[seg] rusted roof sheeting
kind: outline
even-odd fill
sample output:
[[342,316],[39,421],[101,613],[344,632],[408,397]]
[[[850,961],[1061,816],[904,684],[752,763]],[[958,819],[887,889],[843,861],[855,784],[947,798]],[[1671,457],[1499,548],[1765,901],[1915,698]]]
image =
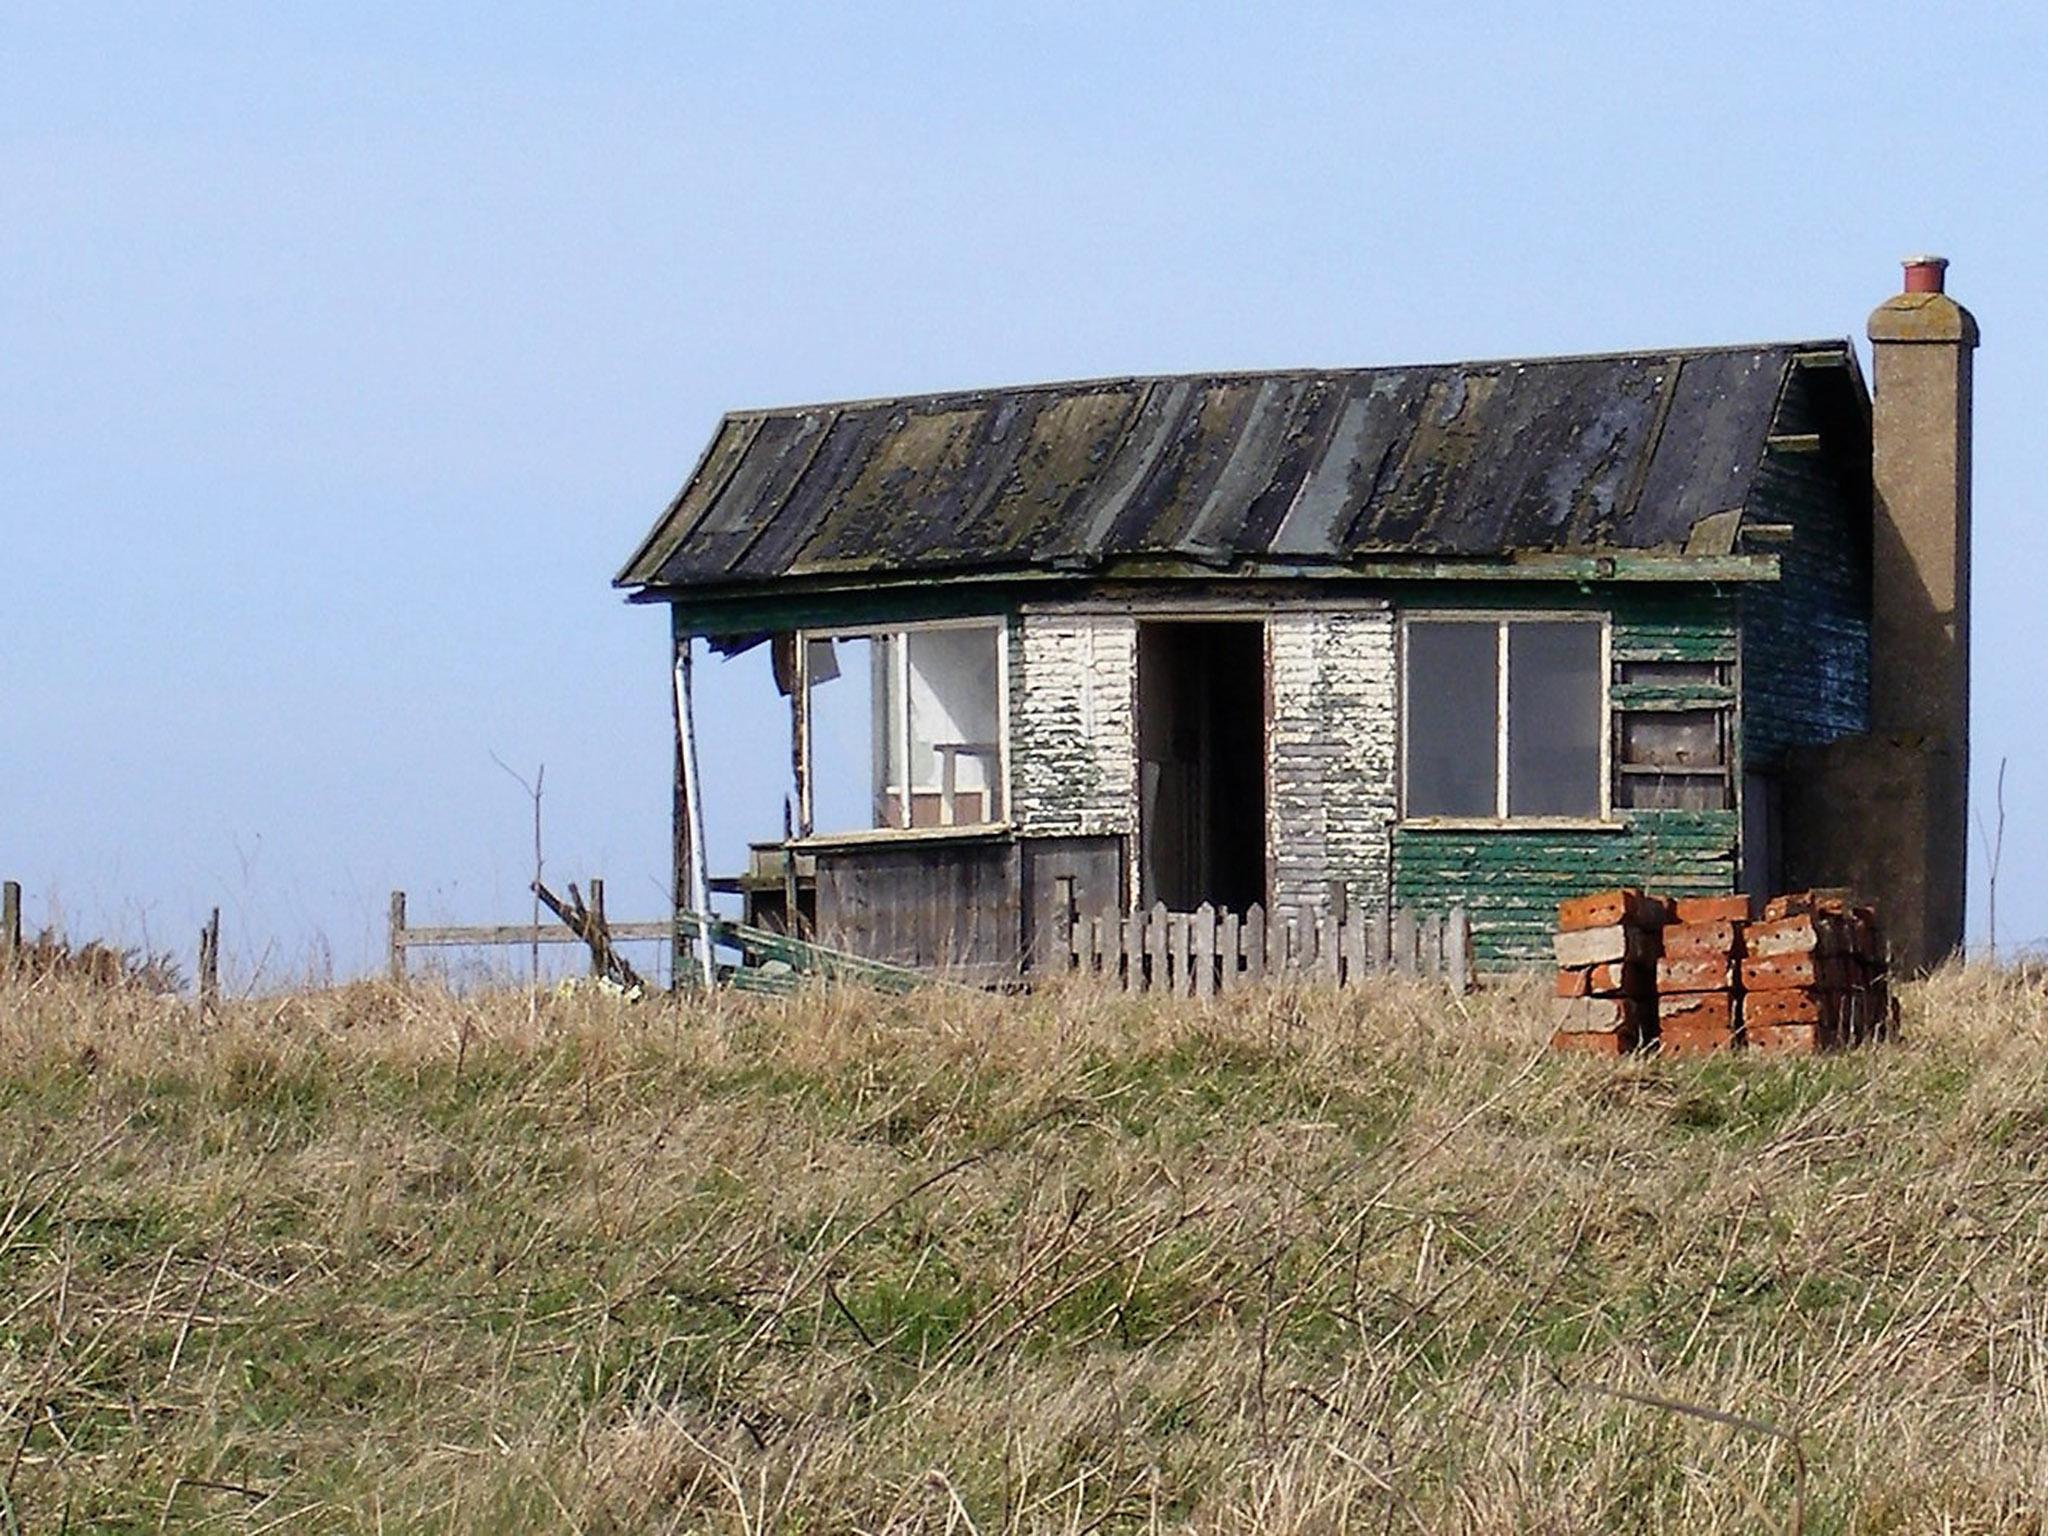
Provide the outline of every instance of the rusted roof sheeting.
[[1084,570],[1110,560],[1151,556],[1222,566],[1260,560],[1336,562],[1393,556],[1488,557],[1527,551],[1678,550],[1699,517],[1745,505],[1794,356],[1848,350],[1840,340],[1707,350],[1374,369],[1106,380],[728,415],[692,477],[618,581],[623,587],[728,587],[833,573],[944,574],[1049,568]]

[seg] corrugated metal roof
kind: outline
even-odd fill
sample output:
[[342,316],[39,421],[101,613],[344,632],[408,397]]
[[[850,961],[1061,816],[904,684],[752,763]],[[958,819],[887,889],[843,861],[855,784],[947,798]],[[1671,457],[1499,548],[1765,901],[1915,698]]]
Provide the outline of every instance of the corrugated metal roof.
[[1704,350],[1346,370],[1116,379],[738,413],[725,417],[697,469],[618,580],[623,587],[744,587],[789,576],[959,574],[1040,568],[1086,570],[1109,561],[1154,557],[1222,566],[1265,560],[1334,562],[1395,556],[1484,557],[1531,551],[1679,550],[1700,517],[1742,506],[1762,460],[1788,369],[1800,354],[1847,354],[1848,342],[1818,341]]

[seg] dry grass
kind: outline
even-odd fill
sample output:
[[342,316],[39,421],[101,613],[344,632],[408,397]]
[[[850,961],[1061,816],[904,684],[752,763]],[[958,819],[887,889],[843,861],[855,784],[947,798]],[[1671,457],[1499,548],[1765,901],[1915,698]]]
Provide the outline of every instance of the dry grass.
[[1691,1531],[2041,1531],[2048,1487],[2048,990],[2015,973],[1965,972],[1909,994],[1904,1044],[1827,1061],[1609,1065],[1543,1056],[1532,999],[1506,994],[1455,1004],[1425,989],[1259,994],[1209,1008],[1070,993],[1018,1002],[964,994],[640,1005],[592,995],[553,999],[531,1027],[523,997],[479,1001],[368,986],[239,1006],[203,1029],[177,1001],[50,978],[0,991],[0,1529],[295,1531]]

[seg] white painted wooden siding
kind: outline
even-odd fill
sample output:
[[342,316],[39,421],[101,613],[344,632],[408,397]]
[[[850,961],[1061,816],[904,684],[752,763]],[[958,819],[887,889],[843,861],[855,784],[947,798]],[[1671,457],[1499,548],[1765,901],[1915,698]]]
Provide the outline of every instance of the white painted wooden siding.
[[1268,742],[1273,909],[1326,909],[1332,882],[1341,882],[1350,905],[1379,908],[1388,900],[1389,831],[1397,811],[1397,687],[1395,621],[1390,607],[1278,613],[1269,621],[1272,716]]
[[1026,835],[1129,835],[1136,829],[1135,712],[1136,624],[1127,615],[1027,614],[1014,623],[1010,690],[1013,818]]

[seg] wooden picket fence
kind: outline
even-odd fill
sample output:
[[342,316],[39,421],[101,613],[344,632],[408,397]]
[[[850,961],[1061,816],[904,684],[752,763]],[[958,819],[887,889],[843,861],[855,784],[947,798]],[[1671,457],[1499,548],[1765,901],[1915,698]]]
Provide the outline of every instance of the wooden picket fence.
[[1241,915],[1204,905],[1191,913],[1174,913],[1161,904],[1147,911],[1108,911],[1092,916],[1054,908],[1049,920],[1054,967],[1100,979],[1125,991],[1157,991],[1202,998],[1274,978],[1346,987],[1386,974],[1442,978],[1454,991],[1467,991],[1473,982],[1470,923],[1462,907],[1438,915],[1406,911],[1339,914],[1332,911],[1267,915],[1257,904]]

